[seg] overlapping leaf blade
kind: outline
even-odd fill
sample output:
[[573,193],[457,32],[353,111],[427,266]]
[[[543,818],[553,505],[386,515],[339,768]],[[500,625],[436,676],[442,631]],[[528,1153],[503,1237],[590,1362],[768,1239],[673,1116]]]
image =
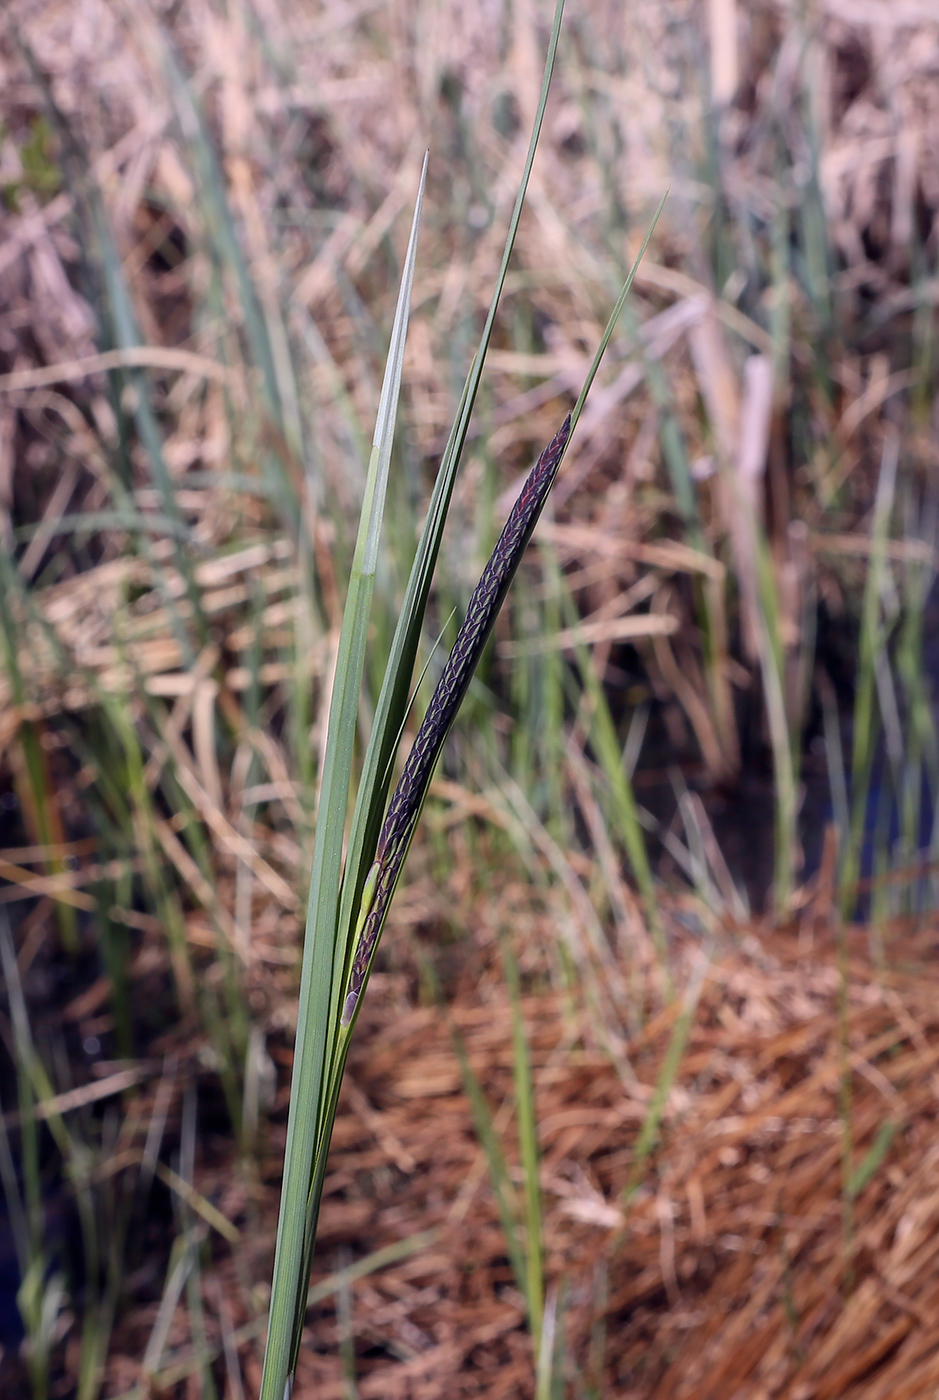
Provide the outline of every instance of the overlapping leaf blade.
[[336,1027],[334,969],[342,960],[342,930],[338,920],[344,832],[351,780],[357,712],[364,664],[366,639],[400,383],[426,168],[425,161],[397,305],[338,650],[322,776],[304,950],[282,1197],[261,1400],[282,1400],[293,1372],[305,1306],[317,1202],[313,1196],[318,1154],[324,1157],[323,1134],[330,1124],[327,1070],[333,1059],[331,1042]]

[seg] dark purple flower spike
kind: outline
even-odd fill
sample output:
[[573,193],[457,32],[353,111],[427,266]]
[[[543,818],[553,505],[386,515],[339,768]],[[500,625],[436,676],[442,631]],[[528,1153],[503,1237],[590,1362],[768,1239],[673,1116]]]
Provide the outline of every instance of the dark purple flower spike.
[[422,807],[436,760],[467,690],[490,632],[556,475],[570,434],[571,414],[538,459],[512,509],[468,605],[466,615],[425,714],[395,790],[378,839],[375,859],[364,884],[348,991],[343,1006],[341,1025],[350,1026],[375,947]]

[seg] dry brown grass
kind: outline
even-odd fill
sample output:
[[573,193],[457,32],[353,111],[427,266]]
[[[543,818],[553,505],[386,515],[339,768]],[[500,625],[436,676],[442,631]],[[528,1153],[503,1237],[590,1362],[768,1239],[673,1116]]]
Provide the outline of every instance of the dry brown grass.
[[[639,1191],[626,1202],[636,1143],[674,1026],[675,1002],[612,1055],[597,1039],[595,1022],[563,992],[542,992],[525,998],[543,1156],[547,1277],[564,1290],[566,1342],[577,1373],[600,1394],[675,1400],[772,1397],[883,1400],[933,1396],[939,1374],[939,1345],[934,1322],[939,1273],[936,1251],[936,1067],[939,1045],[934,957],[936,925],[885,929],[892,972],[872,969],[867,930],[850,931],[845,1043],[839,1034],[839,968],[829,909],[815,902],[795,926],[721,938],[706,977],[695,1021]],[[509,886],[499,902],[478,898],[470,930],[473,952],[449,991],[448,1008],[415,1008],[406,966],[382,979],[382,994],[371,998],[346,1083],[324,1203],[314,1284],[331,1268],[431,1229],[436,1236],[415,1254],[356,1283],[352,1326],[359,1350],[358,1391],[365,1397],[513,1396],[531,1393],[530,1344],[450,1037],[456,1027],[503,1127],[511,1115],[511,1017],[491,930],[524,912],[532,948],[552,936],[553,920],[522,888]],[[341,1334],[329,1297],[311,1309],[299,1376],[300,1394],[342,1397]],[[217,1266],[234,1328],[251,1320],[252,1304],[245,1282],[263,1276],[264,1231]],[[128,1315],[114,1343],[113,1375],[131,1381],[150,1326],[144,1311]],[[840,1102],[847,1081],[851,1100],[850,1172],[870,1161],[873,1170],[848,1207],[841,1183],[845,1143]],[[224,1157],[198,1184],[228,1215],[245,1209]],[[428,922],[441,894],[418,884],[392,938],[398,953],[418,910]],[[703,954],[674,924],[674,967],[694,970]],[[258,1358],[248,1346],[241,1351],[248,1394],[259,1380]],[[280,1155],[275,1132],[265,1176],[276,1180]],[[273,1222],[274,1187],[267,1188],[261,1215]],[[211,1339],[222,1346],[218,1308]],[[868,1157],[886,1131],[883,1156]]]
[[[637,1196],[623,1205],[635,1143],[669,1038],[675,1007],[656,1017],[616,1063],[596,1044],[588,1022],[552,993],[527,999],[525,1007],[534,1062],[548,1211],[546,1237],[549,1277],[566,1285],[568,1344],[584,1376],[592,1328],[605,1332],[604,1360],[593,1378],[601,1395],[712,1399],[772,1396],[878,1400],[934,1395],[939,1375],[939,1340],[936,1335],[936,1059],[935,985],[919,972],[872,973],[864,931],[852,934],[847,1020],[852,1104],[852,1168],[858,1167],[886,1124],[897,1130],[883,1163],[855,1198],[849,1227],[844,1206],[839,1092],[843,1071],[836,1006],[839,975],[827,922],[808,912],[802,930],[758,930],[721,950],[709,972],[678,1079],[669,1096],[659,1146]],[[362,1365],[359,1384],[363,1396],[514,1395],[529,1393],[531,1368],[523,1322],[445,1024],[437,1011],[375,1013],[352,1068],[323,1221],[326,1252],[367,1239],[376,1246],[434,1224],[438,1244],[356,1291],[356,1331],[401,1359]],[[509,1092],[510,1014],[496,969],[460,991],[450,1013],[495,1104]],[[303,1375],[312,1395],[341,1395],[332,1308],[313,1315]],[[919,966],[933,954],[936,929],[893,932],[891,962]]]
[[[535,4],[234,4],[15,0],[0,31],[0,309],[0,534],[38,525],[15,557],[38,617],[22,635],[23,704],[9,668],[0,673],[0,785],[23,791],[22,733],[32,724],[45,754],[52,831],[8,819],[0,867],[30,1005],[76,1044],[113,1030],[110,983],[93,957],[73,967],[58,950],[56,911],[96,915],[102,879],[131,892],[108,911],[132,936],[129,995],[144,1028],[136,1063],[76,1063],[82,1102],[122,1103],[113,1178],[148,1161],[148,1125],[160,1121],[175,1149],[188,1084],[201,1094],[196,1213],[203,1210],[205,1327],[225,1400],[253,1395],[276,1209],[309,807],[280,718],[291,682],[309,686],[316,748],[341,604],[346,518],[356,503],[361,424],[369,424],[407,210],[423,145],[431,143],[431,175],[406,376],[405,455],[418,494],[440,451],[481,308],[487,303],[540,79],[545,18]],[[506,927],[519,935],[541,1134],[548,1276],[561,1295],[575,1394],[673,1400],[930,1400],[939,1392],[934,1121],[939,1033],[934,921],[852,933],[840,968],[831,900],[820,893],[783,926],[722,926],[655,1151],[627,1206],[635,1144],[674,1023],[585,774],[589,745],[575,726],[565,790],[592,835],[587,850],[559,852],[538,832],[530,860],[553,893],[515,883],[498,856],[472,877],[504,809],[453,780],[437,784],[437,824],[393,921],[389,948],[366,1002],[335,1138],[316,1275],[431,1228],[435,1241],[351,1289],[361,1396],[531,1395],[530,1345],[448,1033],[454,1023],[505,1129],[511,1085],[511,1024],[496,946]],[[735,495],[719,490],[713,463],[729,466],[768,526],[795,697],[807,601],[849,611],[867,562],[867,514],[886,437],[899,424],[913,482],[939,468],[933,372],[939,203],[939,18],[927,0],[823,0],[806,19],[769,0],[617,4],[574,5],[489,377],[490,395],[458,489],[446,574],[459,594],[487,552],[479,502],[506,489],[553,430],[666,181],[673,194],[641,281],[636,316],[587,412],[543,539],[570,575],[583,621],[553,644],[586,642],[613,687],[623,679],[621,643],[642,639],[645,680],[679,753],[731,786],[746,746],[735,698],[756,688],[753,562]],[[158,528],[147,556],[113,525],[80,541],[54,533],[62,516],[106,509],[118,434],[106,374],[122,356],[102,349],[78,275],[84,259],[70,186],[50,190],[23,161],[44,101],[13,35],[16,24],[100,183],[133,298],[169,470],[189,529],[209,638],[172,622],[184,581]],[[95,775],[69,745],[104,693],[120,696],[137,728],[152,792],[169,764],[208,835],[210,880],[165,810],[154,825],[157,855],[180,892],[181,945],[143,897],[144,853],[102,857],[85,794]],[[158,60],[156,17],[167,27],[206,112],[286,393],[282,429],[259,409],[261,376],[245,348],[245,312],[230,276],[213,306],[206,214]],[[255,1033],[248,1062],[257,1104],[275,1063],[277,1094],[260,1128],[259,1165],[234,1153],[196,993],[223,980],[219,934],[235,957]],[[149,1255],[130,1278],[107,1360],[105,1395],[137,1385],[156,1321],[180,1186],[164,1150],[154,1215],[138,1224]],[[345,1395],[341,1358],[346,1329],[331,1293],[311,1310],[297,1397]],[[172,1313],[152,1393],[193,1398],[200,1392],[190,1305],[181,1298]],[[599,926],[610,946],[587,991],[609,991],[601,1013],[560,975],[558,927],[585,944]],[[701,538],[683,532],[659,432],[671,414],[695,472]],[[667,904],[668,943],[679,988],[703,973],[700,912],[678,897]],[[304,500],[299,521],[223,474],[254,471],[267,453]],[[617,977],[632,958],[654,1013],[642,1032],[617,1015]],[[773,284],[771,220],[786,205],[804,258]],[[820,211],[834,276],[821,297],[798,217]],[[714,126],[722,200],[705,177],[706,83],[734,97]],[[130,488],[135,509],[154,517],[161,507],[146,454],[134,447]],[[729,652],[711,677],[697,630],[703,589]],[[851,1203],[842,1187],[889,1123],[895,1130],[882,1161]],[[78,1359],[74,1317],[56,1351],[56,1394],[70,1395]],[[256,643],[269,727],[245,720]],[[930,540],[893,541],[892,558],[935,561]],[[430,1007],[421,939],[449,1010]],[[821,204],[812,205],[809,130],[816,140]],[[789,309],[788,341],[767,330],[783,297]],[[8,1354],[4,1396],[28,1393]],[[504,660],[530,652],[529,639],[501,637]],[[278,356],[303,343],[295,386]],[[220,763],[213,736],[226,726],[236,752]],[[318,609],[309,610],[299,579],[311,567]]]

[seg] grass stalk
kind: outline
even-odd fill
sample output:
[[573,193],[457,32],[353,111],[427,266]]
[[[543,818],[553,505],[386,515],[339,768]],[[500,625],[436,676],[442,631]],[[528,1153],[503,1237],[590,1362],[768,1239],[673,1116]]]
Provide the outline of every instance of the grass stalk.
[[478,1078],[472,1067],[461,1037],[453,1030],[451,1035],[476,1133],[486,1158],[490,1182],[496,1202],[506,1249],[518,1289],[525,1301],[531,1327],[534,1333],[534,1322],[529,1291],[530,1279],[527,1244],[520,1233],[518,1201],[495,1125],[495,1119]]
[[337,923],[339,907],[345,821],[352,773],[353,751],[371,597],[378,560],[379,534],[391,456],[393,428],[400,385],[426,164],[426,156],[395,318],[339,646],[323,769],[304,951],[293,1082],[268,1337],[262,1381],[261,1400],[280,1400],[291,1391],[305,1306],[318,1199],[313,1193],[322,1175],[335,1106],[329,1095],[329,1074],[336,1048],[336,1035],[328,1032],[338,1019],[339,991],[336,966],[342,967],[346,954]]
[[870,781],[874,760],[876,733],[876,663],[878,653],[884,642],[880,613],[886,566],[886,545],[893,506],[899,451],[899,436],[891,431],[885,441],[871,531],[871,554],[863,598],[856,688],[853,721],[850,825],[841,868],[840,895],[842,918],[850,919],[856,900],[856,889],[862,866]]
[[775,829],[775,858],[774,903],[777,912],[783,915],[788,908],[794,888],[798,847],[797,825],[798,811],[798,786],[796,754],[797,736],[787,714],[785,684],[785,654],[782,639],[780,603],[773,563],[765,536],[756,520],[751,517],[755,553],[760,624],[759,637],[759,656],[772,755],[775,787],[774,825]]
[[[609,797],[615,823],[628,856],[633,875],[639,888],[655,948],[664,969],[666,963],[663,930],[653,876],[631,778],[623,759],[622,745],[616,731],[608,701],[589,650],[585,644],[579,641],[575,650],[586,703],[586,726],[609,790]],[[572,600],[566,599],[569,626],[574,616]]]
[[709,959],[702,958],[683,997],[681,1006],[677,1007],[672,1031],[662,1064],[633,1152],[633,1160],[627,1184],[623,1192],[623,1204],[628,1204],[640,1185],[647,1161],[656,1144],[668,1097],[676,1078],[692,1026],[699,999],[707,976]]
[[530,1058],[522,1011],[519,972],[513,953],[507,946],[503,951],[503,961],[512,1014],[513,1054],[518,1130],[525,1198],[527,1299],[533,1347],[536,1359],[540,1356],[545,1307],[541,1196],[539,1180],[539,1154],[537,1136],[537,1121]]
[[[417,553],[390,656],[363,767],[343,872],[342,847],[368,618],[392,436],[416,246],[418,203],[400,293],[340,640],[323,771],[304,954],[284,1180],[261,1400],[282,1400],[292,1392],[327,1153],[351,1034],[388,910],[426,795],[433,769],[545,501],[652,232],[653,222],[614,308],[573,409],[531,471],[478,584],[383,820],[382,815],[394,748],[406,714],[407,689],[423,621],[423,612],[456,468],[498,300],[494,295],[481,346],[470,372]],[[560,30],[564,0],[559,0],[546,63],[540,105],[497,285],[501,289],[543,117]]]

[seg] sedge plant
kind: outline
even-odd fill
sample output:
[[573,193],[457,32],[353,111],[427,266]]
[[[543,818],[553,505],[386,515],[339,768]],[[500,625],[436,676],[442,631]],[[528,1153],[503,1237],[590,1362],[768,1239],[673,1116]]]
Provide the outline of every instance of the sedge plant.
[[518,225],[543,118],[559,35],[564,0],[558,0],[533,132],[488,316],[439,472],[394,635],[362,769],[345,854],[343,850],[367,631],[401,375],[424,177],[421,182],[397,304],[339,642],[324,755],[305,938],[287,1141],[261,1400],[284,1400],[292,1391],[306,1306],[311,1259],[329,1146],[349,1044],[388,909],[443,745],[553,482],[661,208],[661,203],[615,306],[574,407],[536,463],[502,531],[479,582],[386,811],[394,755],[409,706],[409,690],[433,572],[451,493]]

